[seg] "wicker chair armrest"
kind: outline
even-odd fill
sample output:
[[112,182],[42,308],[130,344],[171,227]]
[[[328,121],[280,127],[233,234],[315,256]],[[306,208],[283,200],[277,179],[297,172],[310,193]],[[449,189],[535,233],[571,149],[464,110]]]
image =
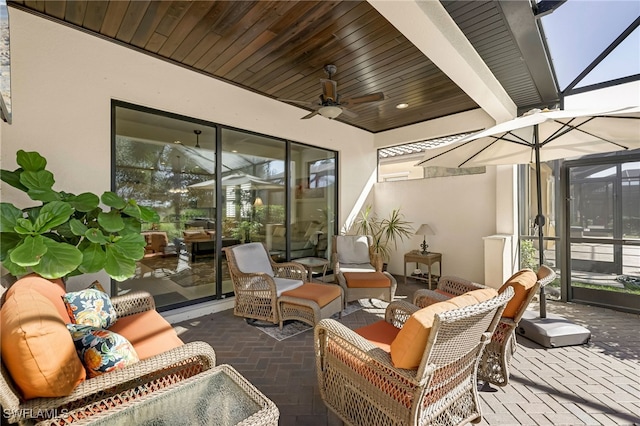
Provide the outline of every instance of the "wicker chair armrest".
[[450,297],[446,295],[436,292],[432,290],[424,289],[415,291],[413,299],[413,304],[419,308],[423,308],[435,303],[448,300]]
[[[26,415],[39,412],[49,412],[56,409],[60,412],[70,412],[74,410],[82,410],[86,406],[118,394],[124,394],[129,390],[142,386],[145,389],[138,389],[135,393],[150,392],[149,383],[166,377],[166,380],[160,380],[161,386],[178,381],[215,367],[216,358],[214,349],[208,344],[204,342],[191,342],[121,369],[115,370],[97,377],[85,380],[76,387],[71,394],[65,397],[49,398],[38,398],[26,401],[22,404],[17,412]],[[16,421],[20,418],[14,418],[9,421]]]
[[153,296],[149,293],[145,291],[136,291],[123,295],[115,296],[111,298],[111,302],[119,318],[124,317],[151,310],[155,310],[156,306]]
[[337,345],[351,355],[351,357],[360,361],[377,374],[382,376],[389,375],[400,376],[413,386],[417,386],[416,370],[401,369],[394,367],[389,354],[355,332],[337,321],[330,319],[323,319],[316,326],[314,331],[315,337],[316,353],[320,354],[320,365],[323,369],[327,362],[341,362],[336,357],[326,358],[327,345],[331,342]]
[[457,296],[465,293],[469,291],[486,288],[484,285],[467,280],[459,277],[453,276],[442,276],[438,282],[437,289]]
[[341,274],[340,269],[340,262],[336,260],[334,261],[336,262],[332,262],[334,275],[334,282],[338,283],[338,276],[342,275]]
[[551,282],[556,278],[556,272],[549,267],[545,265],[541,265],[536,274],[540,285],[540,287],[544,287]]
[[303,265],[295,262],[285,262],[281,263],[273,263],[272,265],[275,276],[280,278],[284,278],[299,279],[304,280],[307,276],[307,272]]
[[415,305],[409,303],[401,300],[390,302],[390,304],[387,307],[385,313],[385,321],[393,325],[398,328],[402,328],[404,324],[412,314],[420,309],[420,308]]

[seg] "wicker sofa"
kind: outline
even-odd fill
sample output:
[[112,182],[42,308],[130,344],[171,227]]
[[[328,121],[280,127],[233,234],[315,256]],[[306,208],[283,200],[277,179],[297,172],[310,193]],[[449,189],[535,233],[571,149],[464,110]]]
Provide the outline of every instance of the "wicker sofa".
[[2,359],[0,385],[0,404],[5,418],[11,423],[27,423],[40,421],[44,424],[64,424],[86,418],[118,404],[162,389],[215,366],[215,351],[205,342],[182,343],[170,324],[156,312],[153,297],[144,291],[110,298],[117,316],[117,322],[109,329],[127,338],[135,349],[140,360],[130,365],[90,378],[85,373],[84,366],[76,353],[74,343],[66,327],[70,320],[61,297],[66,292],[63,286],[36,276],[28,276],[17,281],[3,294],[0,315],[2,326]]

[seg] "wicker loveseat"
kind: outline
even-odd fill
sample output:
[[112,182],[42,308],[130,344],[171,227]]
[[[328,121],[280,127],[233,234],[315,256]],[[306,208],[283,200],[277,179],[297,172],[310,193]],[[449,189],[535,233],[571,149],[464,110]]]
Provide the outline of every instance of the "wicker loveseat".
[[[499,386],[506,386],[509,382],[509,368],[511,359],[516,350],[515,331],[522,317],[530,302],[539,289],[555,279],[556,273],[546,265],[541,265],[536,273],[528,269],[520,270],[508,279],[498,291],[500,292],[507,288],[514,287],[515,295],[504,310],[497,327],[482,355],[478,369],[478,379]],[[447,276],[440,279],[436,290],[419,290],[414,293],[413,303],[419,307],[424,307],[459,295],[472,290],[487,288],[483,285],[454,276]]]
[[476,386],[477,363],[483,349],[490,339],[503,309],[513,295],[513,289],[508,289],[499,296],[494,289],[486,289],[472,295],[463,295],[455,301],[444,302],[422,309],[403,301],[393,301],[386,309],[385,319],[354,331],[331,319],[321,321],[315,329],[316,369],[321,396],[326,405],[348,425],[460,425],[481,419],[481,411]]
[[172,328],[156,311],[152,295],[141,292],[110,298],[118,318],[112,329],[119,325],[117,333],[130,341],[140,360],[130,365],[90,378],[75,350],[74,343],[65,325],[70,321],[61,297],[65,292],[63,287],[39,277],[30,276],[17,281],[3,294],[0,315],[2,326],[2,359],[0,385],[0,402],[4,416],[9,423],[30,423],[40,421],[44,424],[65,424],[103,412],[113,406],[161,390],[167,386],[215,367],[215,351],[205,342],[183,343]]

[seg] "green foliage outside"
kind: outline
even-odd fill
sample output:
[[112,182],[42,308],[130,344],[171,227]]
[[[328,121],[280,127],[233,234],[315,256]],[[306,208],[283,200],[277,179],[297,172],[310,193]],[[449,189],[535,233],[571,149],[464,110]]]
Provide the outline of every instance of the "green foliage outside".
[[538,271],[539,261],[537,255],[537,251],[532,240],[520,240],[520,268],[528,268],[534,271]]

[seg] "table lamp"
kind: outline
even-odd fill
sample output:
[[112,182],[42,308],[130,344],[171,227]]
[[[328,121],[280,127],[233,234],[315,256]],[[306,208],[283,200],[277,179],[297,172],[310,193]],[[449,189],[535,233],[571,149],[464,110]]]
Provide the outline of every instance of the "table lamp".
[[416,232],[416,235],[423,235],[423,241],[421,245],[421,253],[423,254],[427,254],[428,252],[428,245],[426,242],[426,236],[429,235],[435,235],[435,233],[431,227],[427,224],[422,224]]

